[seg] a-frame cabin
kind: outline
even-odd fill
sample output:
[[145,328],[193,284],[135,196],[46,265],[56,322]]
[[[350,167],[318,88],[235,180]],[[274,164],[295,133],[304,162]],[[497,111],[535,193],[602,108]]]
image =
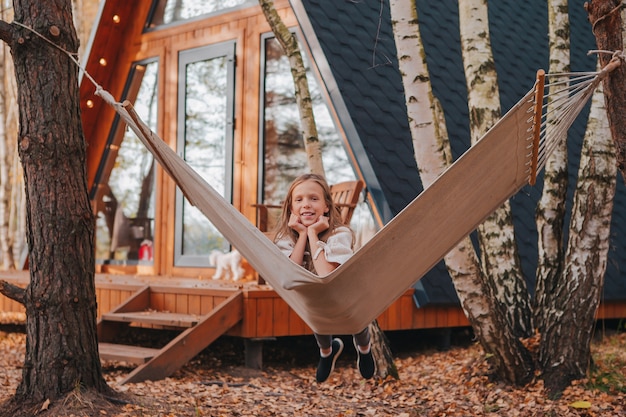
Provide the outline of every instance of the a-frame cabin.
[[[174,10],[174,2],[103,0],[84,65],[89,76],[118,100],[130,100],[156,133],[198,170],[256,225],[260,221],[258,203],[278,204],[292,178],[306,170],[288,65],[256,1],[205,2],[178,2],[179,10]],[[83,125],[88,146],[88,183],[97,218],[97,291],[101,357],[138,364],[125,381],[162,378],[173,372],[224,333],[245,339],[247,365],[261,366],[261,340],[274,337],[312,334],[309,328],[269,286],[259,284],[260,277],[248,269],[245,281],[211,280],[215,270],[209,255],[214,250],[229,251],[229,243],[182,196],[173,182],[157,165],[106,104],[94,94],[95,87],[88,77],[82,76],[81,88]],[[317,68],[311,64],[310,74],[328,178],[332,184],[364,178],[352,148],[348,143]],[[468,322],[457,305],[434,305],[419,310],[413,301],[411,288],[378,319],[383,330],[397,330],[466,326]],[[132,326],[178,330],[181,334],[161,349],[118,345],[114,337]],[[381,192],[375,182],[369,183],[353,216],[354,227],[368,233],[385,222],[380,213],[390,218],[389,208],[378,209],[371,196]],[[277,1],[276,6],[284,20],[303,39],[295,14],[287,1]],[[4,311],[22,310],[17,304],[2,296],[0,308]],[[28,277],[10,275],[5,279],[25,285]],[[311,63],[311,53],[305,46],[305,58]]]
[[[92,78],[119,101],[130,100],[155,132],[240,210],[254,224],[265,224],[257,205],[279,203],[289,182],[306,168],[289,67],[256,1],[103,0],[83,65]],[[212,280],[215,269],[208,256],[214,250],[229,251],[229,242],[200,214],[188,204],[175,185],[106,104],[94,94],[95,86],[83,75],[81,86],[83,128],[88,142],[88,181],[94,210],[97,214],[97,287],[99,326],[102,357],[136,362],[139,366],[126,381],[161,378],[171,373],[224,333],[245,339],[247,365],[260,367],[262,339],[312,333],[308,327],[251,269],[243,281]],[[331,183],[359,179],[366,185],[351,221],[361,239],[390,220],[422,189],[415,164],[387,6],[382,3],[335,1],[279,0],[274,3],[284,21],[298,35],[308,66],[328,178]],[[449,46],[458,44],[455,2],[440,2],[419,8],[435,90],[447,111],[458,110],[459,118],[450,118],[448,127],[456,154],[468,146],[467,111],[458,51]],[[383,331],[461,327],[467,324],[444,267],[437,267],[377,319]],[[545,65],[547,54],[511,47],[517,41],[501,28],[533,13],[529,8],[491,6],[498,19],[494,19],[494,49],[502,74],[503,109],[509,106],[531,86],[535,69]],[[181,330],[179,336],[161,350],[115,345],[115,335],[131,326]],[[606,284],[611,287],[599,313],[600,318],[626,317],[626,285],[618,270],[625,258],[614,253]],[[528,217],[540,192],[526,189],[513,202],[517,210],[517,223],[532,225]],[[520,237],[526,268],[532,271],[533,232]],[[0,311],[20,311],[20,306],[0,296]],[[12,274],[5,279],[23,284],[29,278]],[[527,35],[534,40],[544,32],[532,27]],[[514,69],[501,63],[518,60]],[[594,65],[581,59],[580,68]]]

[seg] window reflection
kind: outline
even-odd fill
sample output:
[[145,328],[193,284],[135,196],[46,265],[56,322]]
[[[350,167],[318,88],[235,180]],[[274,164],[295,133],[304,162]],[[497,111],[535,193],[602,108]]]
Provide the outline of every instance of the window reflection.
[[[152,155],[144,146],[132,130],[119,128],[115,131],[107,153],[106,164],[111,167],[110,177],[101,179],[100,201],[97,221],[96,242],[96,258],[103,263],[123,263],[137,261],[144,263],[152,263],[153,227],[155,195],[155,163]],[[135,110],[151,129],[156,130],[157,120],[157,92],[158,62],[152,62],[135,66],[132,72],[130,86],[126,94],[129,100],[134,101]]]
[[[289,62],[277,40],[273,37],[267,37],[264,44],[264,74],[263,145],[262,203],[272,205],[279,205],[286,195],[289,185],[295,178],[308,170],[307,158],[301,131],[301,124],[295,96],[293,79],[291,75]],[[329,184],[352,180],[356,177],[341,138],[338,133],[314,75],[307,70],[308,80],[312,98],[314,115],[320,143],[325,173]],[[360,239],[376,227],[368,206],[364,203],[358,205],[352,218],[352,227]],[[268,228],[272,229],[281,211],[272,208],[268,220]],[[307,67],[306,56],[302,55]]]
[[[264,97],[264,172],[263,178],[264,204],[277,204],[283,199],[292,180],[307,170],[307,158],[301,131],[299,114],[295,96],[293,79],[291,75],[289,62],[277,40],[272,37],[265,40]],[[322,156],[327,178],[330,184],[355,179],[355,175],[326,105],[313,75],[308,70],[308,78],[313,104],[315,119],[322,150]]]
[[156,6],[152,19],[151,26],[156,26],[189,19],[203,15],[229,9],[244,4],[248,2],[252,3],[252,0],[159,0]]
[[[233,64],[234,44],[225,44],[181,53],[179,66],[180,88],[179,129],[178,150],[190,166],[196,170],[209,184],[229,200],[231,192],[232,154],[232,128]],[[177,200],[177,222],[176,243],[177,265],[194,266],[208,265],[208,254],[215,249],[223,250],[228,249],[229,245],[222,235],[200,211],[189,203],[178,189]]]

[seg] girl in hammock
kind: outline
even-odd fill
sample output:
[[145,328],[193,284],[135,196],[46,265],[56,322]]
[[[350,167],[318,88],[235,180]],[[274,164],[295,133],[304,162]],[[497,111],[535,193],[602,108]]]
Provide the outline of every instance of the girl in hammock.
[[[294,262],[317,274],[325,275],[331,272],[353,255],[354,233],[347,225],[342,224],[340,214],[331,197],[329,186],[324,178],[315,174],[305,174],[295,179],[291,185],[283,204],[280,222],[277,228],[275,242],[281,251]],[[320,358],[315,378],[319,382],[325,381],[333,370],[337,359],[343,349],[342,339],[326,335],[314,334],[320,350]],[[359,333],[352,336],[357,353],[357,366],[362,376],[367,379],[371,378],[375,371],[375,365],[371,351],[370,333],[367,327]]]

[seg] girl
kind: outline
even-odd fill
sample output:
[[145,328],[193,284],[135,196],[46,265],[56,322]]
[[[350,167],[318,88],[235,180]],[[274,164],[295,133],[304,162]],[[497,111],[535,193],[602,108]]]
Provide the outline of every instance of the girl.
[[[294,262],[319,275],[327,275],[351,257],[353,253],[354,234],[350,228],[342,224],[340,214],[333,202],[328,184],[323,177],[315,174],[305,174],[295,179],[289,189],[283,205],[281,217],[276,233],[275,242],[279,249]],[[316,374],[316,381],[324,382],[333,370],[337,359],[343,349],[342,339],[326,335],[314,334],[320,350],[320,359]],[[357,352],[357,365],[362,376],[367,379],[371,378],[375,371],[375,365],[371,351],[370,335],[367,327],[359,333],[352,336]]]

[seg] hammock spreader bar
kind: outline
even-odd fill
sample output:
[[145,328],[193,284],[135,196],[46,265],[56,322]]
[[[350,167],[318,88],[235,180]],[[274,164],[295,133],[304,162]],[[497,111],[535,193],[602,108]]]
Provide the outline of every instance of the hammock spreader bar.
[[321,334],[352,334],[362,330],[432,268],[460,241],[475,229],[483,220],[527,183],[534,174],[531,169],[533,155],[537,153],[533,129],[539,129],[533,113],[542,111],[542,106],[535,106],[535,86],[474,145],[346,262],[329,275],[318,276],[295,264],[281,253],[274,244],[245,217],[218,193],[180,157],[141,121],[129,103],[118,104],[109,93],[100,88],[96,91],[126,122],[178,185],[191,204],[195,205],[304,321],[314,331]]
[[544,70],[541,69],[537,71],[533,113],[534,118],[533,121],[533,141],[531,163],[531,172],[529,180],[529,184],[533,186],[536,184],[540,139],[541,133],[540,129],[542,116],[542,109],[544,98],[545,74]]

